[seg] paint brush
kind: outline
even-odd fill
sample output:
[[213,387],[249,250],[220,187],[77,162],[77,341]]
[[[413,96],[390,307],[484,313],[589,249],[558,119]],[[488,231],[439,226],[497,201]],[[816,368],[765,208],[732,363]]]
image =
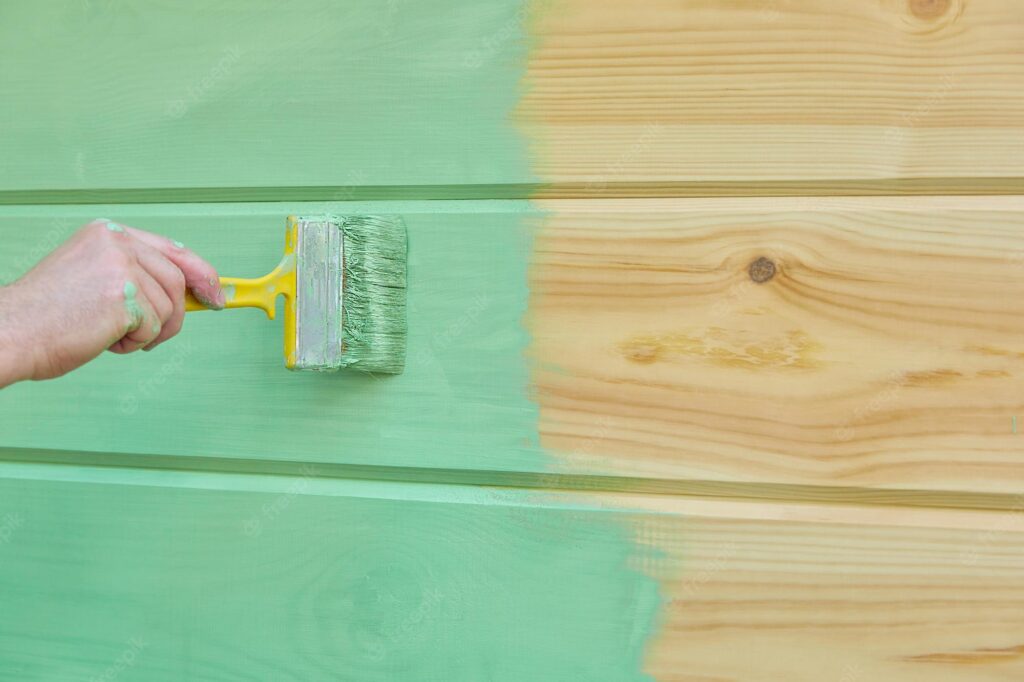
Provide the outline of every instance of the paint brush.
[[[323,215],[303,217],[290,216],[287,220],[285,254],[279,265],[268,275],[255,279],[220,278],[228,308],[253,307],[263,309],[271,320],[275,317],[277,296],[285,296],[284,351],[286,368],[297,370],[330,371],[347,368],[368,372],[398,374],[404,369],[406,341],[406,301],[407,235],[404,223],[396,216]],[[188,293],[185,308],[190,311],[210,309]]]

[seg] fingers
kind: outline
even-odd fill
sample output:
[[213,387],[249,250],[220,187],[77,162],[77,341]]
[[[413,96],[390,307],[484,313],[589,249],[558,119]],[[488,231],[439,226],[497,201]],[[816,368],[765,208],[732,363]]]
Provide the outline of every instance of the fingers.
[[124,285],[124,311],[125,335],[108,349],[114,353],[131,353],[149,344],[161,334],[163,316],[169,317],[173,309],[173,305],[159,284],[141,268],[137,268],[131,277]]
[[150,350],[178,333],[182,327],[185,311],[185,293],[187,288],[204,304],[212,308],[223,308],[225,303],[216,270],[211,265],[178,242],[136,228],[106,220],[95,221],[100,226],[126,239],[125,243],[137,264],[125,290],[126,334],[109,348],[114,353],[130,353],[139,349]]
[[127,350],[131,348],[130,344],[135,344],[135,350],[145,347],[159,336],[162,330],[164,320],[169,318],[174,306],[157,281],[145,271],[140,268],[136,276],[138,290],[137,301],[142,314],[139,325],[134,329],[128,331],[122,340]]
[[171,310],[168,316],[161,315],[162,327],[161,333],[142,350],[151,350],[178,333],[183,325],[185,310],[185,297],[186,283],[184,275],[181,270],[156,249],[140,241],[135,246],[139,265],[159,284],[171,305]]
[[218,274],[214,267],[179,242],[175,242],[164,237],[131,227],[125,226],[126,232],[148,246],[157,250],[175,265],[184,274],[187,286],[199,300],[209,307],[220,309],[225,305],[224,295],[220,286]]

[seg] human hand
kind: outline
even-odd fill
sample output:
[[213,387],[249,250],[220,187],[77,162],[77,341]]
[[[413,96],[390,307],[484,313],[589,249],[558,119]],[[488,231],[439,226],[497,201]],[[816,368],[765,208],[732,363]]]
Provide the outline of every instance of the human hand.
[[217,310],[224,307],[224,298],[215,268],[181,244],[160,236],[100,218],[86,225],[15,283],[0,289],[0,387],[21,380],[37,380],[58,377],[94,359],[106,349],[119,354],[152,349],[178,333],[184,320],[186,288],[204,304]]

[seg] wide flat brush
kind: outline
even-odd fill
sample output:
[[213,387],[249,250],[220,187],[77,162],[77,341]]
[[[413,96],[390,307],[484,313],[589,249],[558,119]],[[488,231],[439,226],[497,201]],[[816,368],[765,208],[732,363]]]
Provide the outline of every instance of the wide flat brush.
[[[404,223],[396,216],[321,215],[304,217],[290,216],[287,220],[285,255],[277,267],[265,277],[253,279],[221,278],[227,308],[253,307],[263,309],[271,320],[275,317],[277,296],[285,296],[284,351],[286,368],[297,370],[330,371],[346,368],[367,372],[398,374],[404,370],[406,342],[407,233]],[[190,311],[209,309],[189,294],[185,306]]]

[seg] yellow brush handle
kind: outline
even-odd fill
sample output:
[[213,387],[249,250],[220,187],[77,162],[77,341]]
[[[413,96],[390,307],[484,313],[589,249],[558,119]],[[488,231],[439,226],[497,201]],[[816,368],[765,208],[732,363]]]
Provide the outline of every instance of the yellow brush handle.
[[[296,364],[296,251],[299,219],[295,216],[288,216],[284,257],[276,268],[266,276],[256,279],[220,278],[220,282],[225,294],[226,308],[252,307],[262,309],[271,320],[275,318],[277,296],[285,295],[284,344],[285,366],[292,370]],[[186,311],[208,310],[208,308],[196,299],[190,292],[186,294]]]
[[[285,295],[290,303],[294,296],[295,282],[294,268],[287,257],[272,273],[260,278],[248,279],[221,277],[220,283],[225,295],[226,308],[244,308],[248,307],[262,309],[270,319],[274,319],[276,311],[276,300],[279,295]],[[191,292],[186,293],[186,311],[200,311],[210,309],[193,296]]]

